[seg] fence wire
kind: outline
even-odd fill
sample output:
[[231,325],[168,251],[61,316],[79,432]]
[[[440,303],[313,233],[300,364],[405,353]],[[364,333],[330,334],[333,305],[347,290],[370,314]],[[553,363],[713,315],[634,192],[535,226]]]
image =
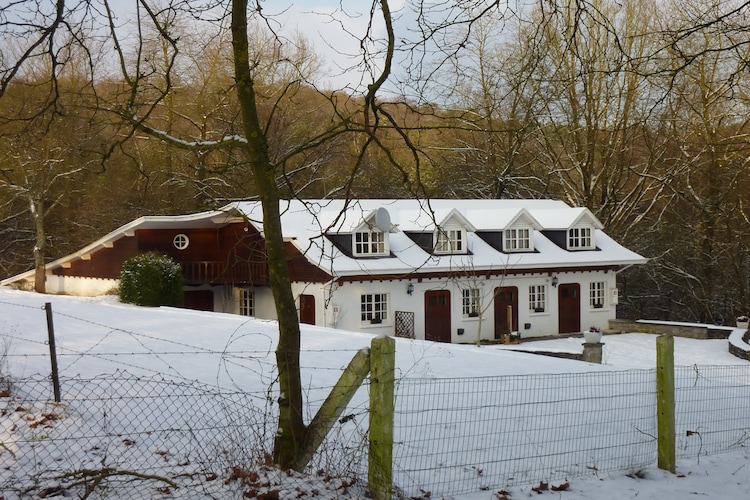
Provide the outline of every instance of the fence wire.
[[675,366],[676,448],[676,457],[681,458],[696,458],[736,450],[748,445],[750,438],[750,365],[738,366]]
[[78,491],[80,495],[105,475],[107,480],[96,485],[97,494],[125,489],[134,498],[149,498],[157,491],[169,490],[170,485],[186,486],[199,497],[210,498],[211,483],[231,465],[257,463],[268,446],[268,437],[273,435],[274,423],[267,418],[272,413],[259,408],[245,393],[222,391],[210,386],[155,377],[137,377],[124,372],[87,380],[64,377],[62,403],[51,402],[50,379],[41,377],[12,381],[12,397],[4,398],[0,457],[4,458],[0,474],[0,491],[50,496]]
[[396,483],[407,497],[429,492],[434,497],[540,482],[611,471],[638,470],[653,463],[656,453],[655,370],[455,379],[405,379],[398,382],[395,419],[394,474]]

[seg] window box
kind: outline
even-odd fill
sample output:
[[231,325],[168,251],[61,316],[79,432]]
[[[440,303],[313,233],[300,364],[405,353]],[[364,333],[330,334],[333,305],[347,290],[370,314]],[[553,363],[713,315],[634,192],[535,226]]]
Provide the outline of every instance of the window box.
[[382,323],[382,319],[378,318],[372,318],[370,321],[371,324],[378,324]]
[[603,308],[603,303],[595,303],[593,307],[595,308],[593,309],[599,309]]
[[479,313],[475,311],[473,311],[468,314],[468,317],[474,318],[479,316]]
[[546,310],[542,307],[536,307],[535,309],[534,307],[534,312],[537,313],[541,313],[545,311]]

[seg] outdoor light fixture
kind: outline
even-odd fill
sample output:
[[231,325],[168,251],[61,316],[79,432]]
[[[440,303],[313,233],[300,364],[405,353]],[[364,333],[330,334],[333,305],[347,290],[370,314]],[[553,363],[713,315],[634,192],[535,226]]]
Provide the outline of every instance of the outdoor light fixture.
[[556,276],[552,278],[552,282],[551,283],[553,287],[557,287],[559,281],[557,276]]
[[414,290],[414,285],[411,283],[409,283],[407,287],[407,294],[411,296],[413,294]]

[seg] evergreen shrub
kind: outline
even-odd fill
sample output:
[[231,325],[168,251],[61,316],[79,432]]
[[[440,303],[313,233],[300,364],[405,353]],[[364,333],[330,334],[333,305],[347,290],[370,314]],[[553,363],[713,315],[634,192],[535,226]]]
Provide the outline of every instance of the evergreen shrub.
[[119,297],[121,302],[145,306],[179,306],[182,300],[183,292],[183,277],[180,264],[170,257],[156,252],[148,252],[134,256],[124,261],[120,277]]

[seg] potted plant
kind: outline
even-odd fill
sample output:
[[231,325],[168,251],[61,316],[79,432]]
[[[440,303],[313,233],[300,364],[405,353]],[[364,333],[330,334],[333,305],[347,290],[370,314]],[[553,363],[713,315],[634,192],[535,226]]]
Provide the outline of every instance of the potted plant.
[[600,327],[596,326],[591,326],[588,330],[583,332],[585,343],[600,343],[602,334]]
[[741,328],[748,329],[748,328],[750,324],[750,319],[747,315],[743,315],[736,318],[736,323],[738,328]]

